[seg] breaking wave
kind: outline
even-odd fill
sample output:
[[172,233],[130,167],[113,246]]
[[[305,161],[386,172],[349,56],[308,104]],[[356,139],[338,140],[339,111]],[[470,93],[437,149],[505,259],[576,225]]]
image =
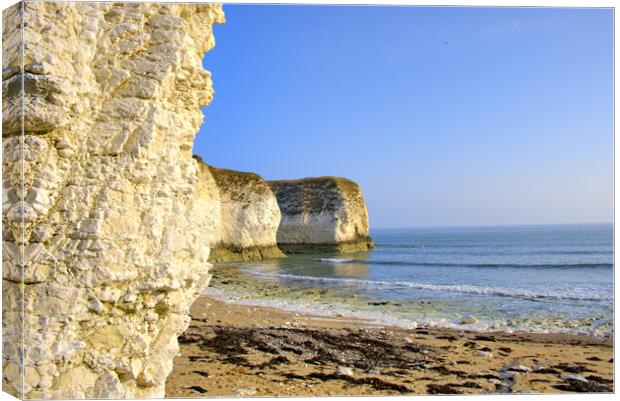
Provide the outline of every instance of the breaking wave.
[[518,288],[509,288],[490,286],[479,286],[464,284],[430,284],[411,281],[389,281],[367,280],[348,278],[318,277],[312,276],[258,272],[249,270],[245,270],[245,272],[256,276],[289,280],[302,281],[309,281],[347,285],[375,286],[386,287],[419,289],[433,291],[450,292],[518,298],[533,299],[581,300],[594,301],[606,301],[613,300],[613,295],[601,294],[597,294],[590,290],[568,293],[567,291],[553,290],[536,291]]

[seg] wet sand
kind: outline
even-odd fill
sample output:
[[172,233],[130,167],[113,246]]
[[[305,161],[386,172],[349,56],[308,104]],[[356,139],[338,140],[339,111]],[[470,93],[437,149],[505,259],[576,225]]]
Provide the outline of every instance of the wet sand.
[[274,308],[237,305],[222,302],[202,295],[193,305],[191,326],[180,338],[180,355],[174,361],[174,368],[166,383],[166,396],[171,397],[263,396],[397,395],[411,394],[613,392],[613,348],[611,339],[563,334],[518,334],[469,332],[456,329],[407,329],[377,326],[368,321],[316,316],[283,311]]

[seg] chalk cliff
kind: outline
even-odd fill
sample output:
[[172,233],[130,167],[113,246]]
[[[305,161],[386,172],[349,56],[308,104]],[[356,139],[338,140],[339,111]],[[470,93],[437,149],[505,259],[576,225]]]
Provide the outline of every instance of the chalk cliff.
[[178,350],[177,337],[189,324],[188,308],[208,281],[209,230],[212,217],[200,202],[200,192],[210,190],[197,182],[198,166],[192,158],[193,139],[203,119],[199,108],[208,104],[213,96],[210,74],[202,68],[202,55],[214,46],[212,24],[225,22],[220,4],[24,2],[3,11],[3,390],[27,398],[87,398],[164,397],[164,384]]
[[214,247],[217,247],[221,241],[223,227],[222,208],[220,189],[208,165],[204,163],[199,156],[194,155],[193,158],[198,162],[198,180],[196,186],[197,189],[194,204],[198,212],[195,216],[197,222],[204,226],[203,237],[210,249],[209,260],[210,262],[214,255]]
[[209,260],[215,262],[242,260],[254,260],[285,256],[277,247],[276,236],[281,216],[276,199],[266,182],[258,174],[241,172],[209,166],[208,168],[219,190],[219,198],[221,209],[221,219],[219,236],[214,237],[215,241],[211,242],[212,248]]
[[321,177],[282,181],[267,181],[276,197],[282,216],[277,232],[277,241],[279,248],[288,253],[325,252],[349,252],[364,251],[375,248],[369,236],[368,214],[360,187],[351,180],[335,177]]

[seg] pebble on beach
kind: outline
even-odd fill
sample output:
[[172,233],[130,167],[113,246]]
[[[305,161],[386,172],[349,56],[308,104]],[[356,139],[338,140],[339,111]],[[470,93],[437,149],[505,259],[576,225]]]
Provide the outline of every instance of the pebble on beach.
[[349,376],[353,376],[353,371],[351,367],[338,366],[337,371],[338,374],[341,375]]
[[256,394],[257,392],[256,388],[252,387],[243,387],[236,390],[235,395],[241,397],[246,397],[251,396]]
[[519,361],[515,360],[512,363],[507,366],[507,369],[512,371],[519,372],[527,373],[532,372],[532,371],[533,370],[526,366],[519,363]]
[[459,322],[461,324],[474,324],[478,322],[478,320],[474,317],[470,315],[462,316]]
[[572,374],[562,374],[561,377],[563,380],[568,381],[572,380],[588,383],[588,380],[585,378],[581,376]]

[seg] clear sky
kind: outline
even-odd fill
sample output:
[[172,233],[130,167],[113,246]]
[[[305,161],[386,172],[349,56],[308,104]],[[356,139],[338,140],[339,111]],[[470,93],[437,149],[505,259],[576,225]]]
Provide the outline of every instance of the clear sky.
[[228,23],[214,27],[217,47],[206,55],[203,64],[213,75],[215,99],[204,111],[205,122],[195,141],[194,151],[214,166],[259,173],[266,179],[287,179],[327,175],[347,177],[361,184],[369,211],[371,227],[396,227],[611,222],[613,213],[613,11],[604,9],[381,7],[224,5]]

